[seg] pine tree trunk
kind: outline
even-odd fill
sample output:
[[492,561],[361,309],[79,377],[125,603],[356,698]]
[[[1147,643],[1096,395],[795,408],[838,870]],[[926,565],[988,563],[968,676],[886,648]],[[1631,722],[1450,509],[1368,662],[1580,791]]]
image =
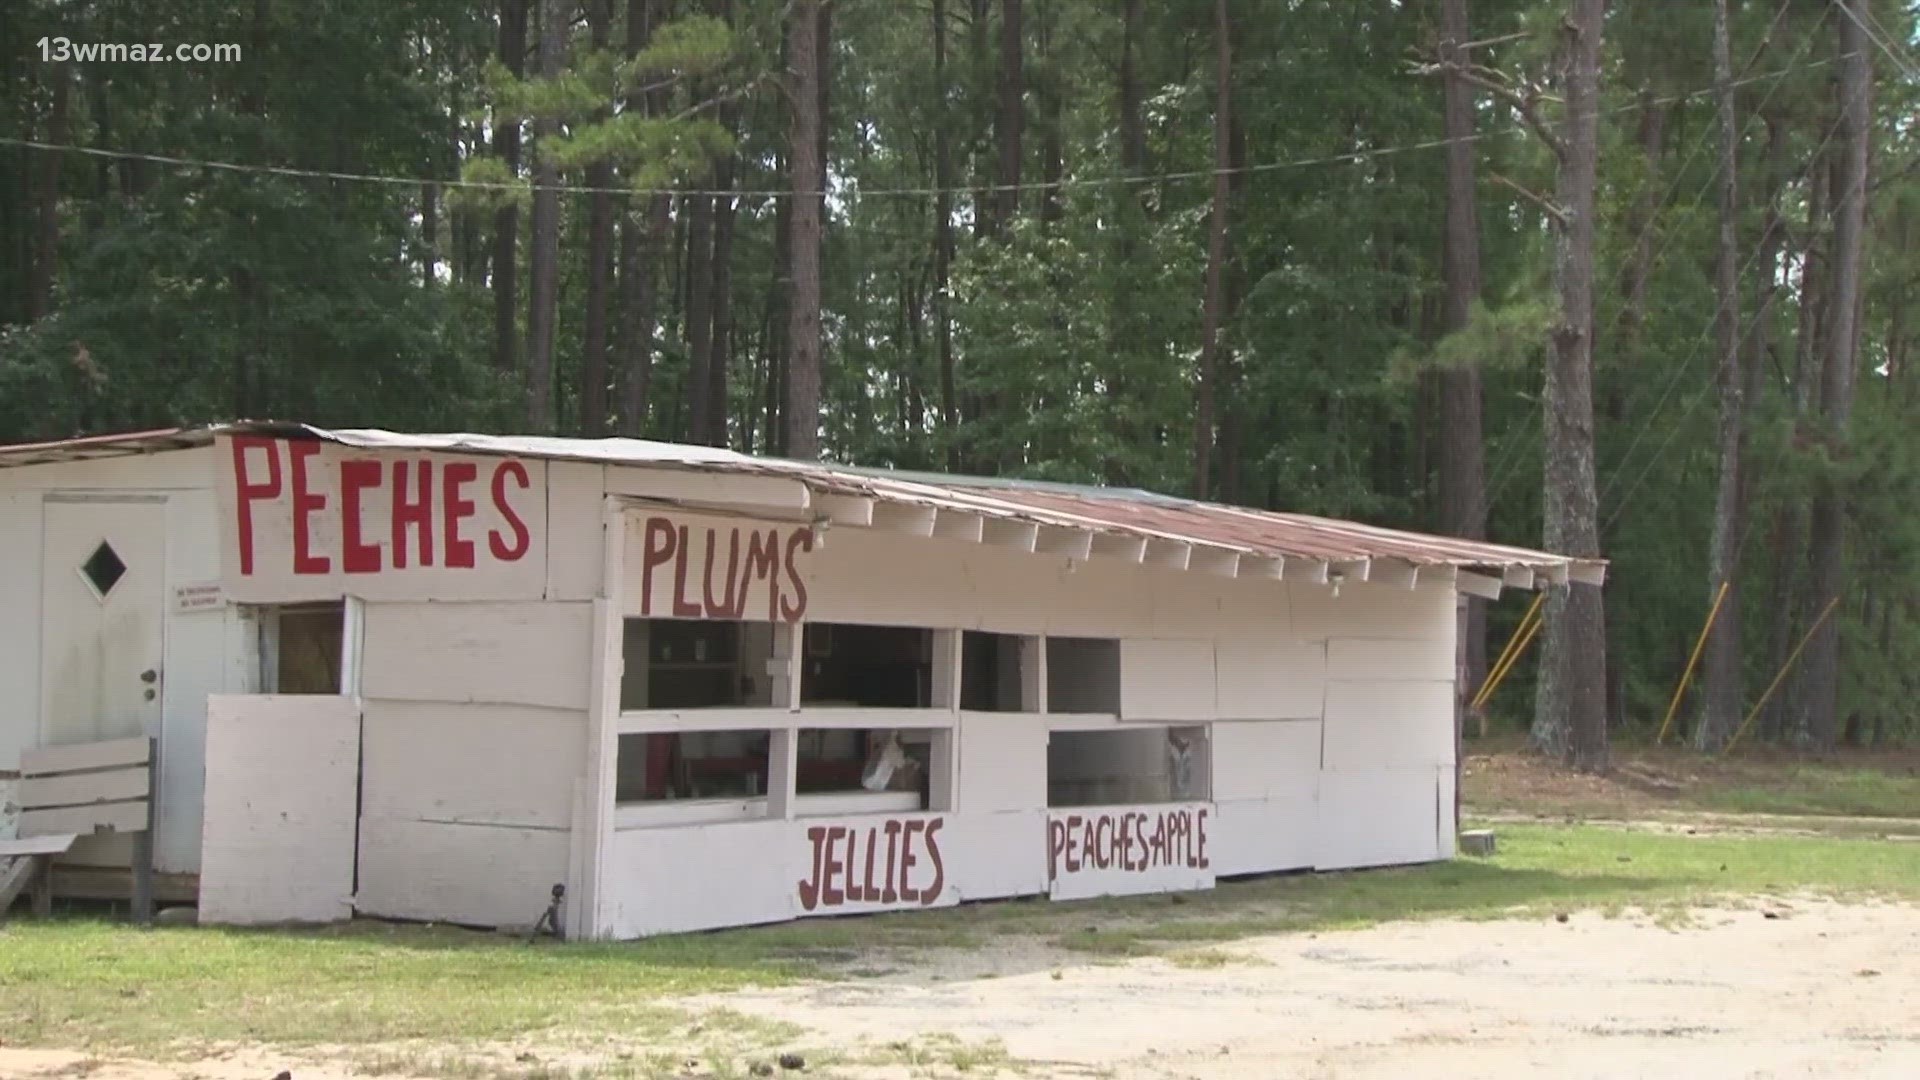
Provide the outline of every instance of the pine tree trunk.
[[951,121],[948,108],[947,57],[947,0],[932,0],[933,74],[936,98],[934,122],[935,165],[934,228],[934,309],[942,431],[946,447],[947,468],[958,472],[960,465],[958,434],[959,415],[951,318],[949,307],[951,262],[954,254],[953,210],[951,188],[953,183]]
[[[494,363],[499,372],[511,372],[518,367],[518,237],[519,207],[511,201],[495,211],[492,262],[492,280],[494,304]],[[500,62],[516,77],[524,75],[529,0],[500,0],[498,50]],[[510,174],[518,174],[521,155],[521,130],[518,118],[499,123],[493,131],[493,145]]]
[[[580,432],[586,437],[600,437],[606,433],[608,374],[609,309],[614,241],[614,197],[611,192],[613,170],[610,164],[594,164],[585,170],[586,185],[595,190],[589,195],[587,265],[581,381]],[[595,50],[605,50],[611,40],[612,0],[587,0],[590,40]]]
[[1208,260],[1204,285],[1202,343],[1196,391],[1192,491],[1194,499],[1207,499],[1211,485],[1211,462],[1215,431],[1216,370],[1220,367],[1219,341],[1223,310],[1228,214],[1231,191],[1231,87],[1232,83],[1231,24],[1228,0],[1214,0],[1216,66],[1214,124],[1214,174],[1209,226]]
[[1141,0],[1122,0],[1122,44],[1117,78],[1119,123],[1121,136],[1121,165],[1123,173],[1132,177],[1145,171],[1146,140],[1142,94],[1136,63],[1136,44],[1142,20]]
[[[1445,326],[1454,333],[1467,327],[1481,292],[1480,240],[1475,186],[1474,95],[1466,80],[1449,75],[1444,86],[1444,135],[1449,141],[1446,152],[1447,198],[1443,258],[1446,285]],[[1483,539],[1486,531],[1485,473],[1480,372],[1475,366],[1465,365],[1442,370],[1438,375],[1441,423],[1439,468],[1440,522],[1444,533],[1468,539]],[[1456,823],[1460,788],[1458,777],[1463,758],[1461,741],[1469,698],[1486,675],[1485,602],[1461,592],[1457,604],[1455,713]],[[1467,0],[1442,0],[1441,57],[1445,63],[1464,63],[1468,59],[1461,47],[1470,39]]]
[[[35,321],[52,311],[52,296],[56,281],[60,230],[59,209],[62,169],[65,158],[61,152],[43,151],[38,156],[38,181],[35,186],[36,228],[33,257],[30,263],[28,318]],[[44,137],[48,143],[58,146],[67,144],[72,74],[65,64],[53,64],[48,68],[51,85],[51,102]]]
[[1000,54],[996,85],[998,100],[996,131],[998,158],[995,198],[996,228],[1005,229],[1019,211],[1022,168],[1024,113],[1023,0],[1001,0]]
[[1738,727],[1743,702],[1739,554],[1744,532],[1741,500],[1745,381],[1739,339],[1737,174],[1739,134],[1732,69],[1728,0],[1715,0],[1714,59],[1721,159],[1719,169],[1719,219],[1716,267],[1718,371],[1720,404],[1718,486],[1711,543],[1708,594],[1710,604],[1724,585],[1726,592],[1708,639],[1704,673],[1706,709],[1695,740],[1701,750],[1718,750]]
[[[530,219],[530,303],[528,315],[527,423],[532,432],[546,434],[553,430],[553,370],[558,291],[559,219],[559,171],[545,143],[559,134],[559,122],[549,117],[534,120],[536,144]],[[538,51],[537,75],[545,79],[558,78],[564,62],[574,0],[541,0],[543,6]]]
[[[708,380],[706,399],[708,410],[707,430],[711,446],[728,446],[730,361],[733,347],[732,265],[735,222],[735,198],[729,194],[717,198],[714,214],[714,246],[711,261],[711,330],[709,335]],[[716,187],[723,191],[731,189],[732,165],[727,161],[716,176]]]
[[[1562,24],[1565,104],[1559,139],[1557,201],[1566,218],[1555,231],[1554,279],[1561,306],[1555,322],[1545,388],[1546,448],[1544,499],[1544,542],[1548,550],[1577,557],[1599,557],[1592,393],[1592,334],[1599,65],[1604,0],[1570,0],[1570,13]],[[1545,630],[1533,736],[1536,746],[1559,755],[1574,768],[1595,772],[1608,767],[1606,660],[1606,631],[1603,599],[1598,588],[1574,585],[1552,591],[1544,607]]]
[[821,154],[820,31],[821,0],[793,0],[788,16],[790,97],[791,101],[790,170],[792,195],[790,252],[791,270],[784,453],[796,459],[816,459],[819,455],[822,332],[820,262],[822,219]]
[[[671,227],[669,197],[657,193],[643,196],[644,208],[637,220],[629,216],[621,225],[620,275],[622,330],[622,396],[617,430],[626,437],[642,437],[648,429],[658,287],[657,276],[660,248]],[[655,16],[652,0],[629,0],[624,52],[629,59],[647,46]],[[650,95],[630,93],[625,107],[659,117],[667,110],[663,91]]]
[[687,420],[686,439],[693,444],[710,443],[708,395],[711,386],[708,366],[711,356],[712,313],[711,308],[711,275],[713,199],[704,194],[682,196],[682,214],[687,223],[684,286],[685,302],[683,328],[687,348],[688,368],[683,391]]
[[1064,104],[1065,90],[1053,52],[1053,29],[1057,16],[1053,3],[1042,0],[1038,13],[1038,45],[1043,74],[1039,87],[1040,111],[1042,130],[1042,180],[1044,185],[1040,213],[1042,223],[1048,226],[1056,225],[1064,213],[1064,198],[1060,185],[1064,172]]
[[[1840,74],[1839,172],[1832,195],[1834,204],[1833,269],[1819,404],[1834,457],[1844,457],[1854,391],[1869,145],[1870,47],[1860,26],[1867,6],[1860,0],[1836,0]],[[1832,748],[1839,733],[1839,630],[1842,612],[1820,626],[1806,650],[1805,741],[1817,748]],[[1830,475],[1822,477],[1812,505],[1811,549],[1814,598],[1822,607],[1845,592],[1846,492],[1840,479]]]

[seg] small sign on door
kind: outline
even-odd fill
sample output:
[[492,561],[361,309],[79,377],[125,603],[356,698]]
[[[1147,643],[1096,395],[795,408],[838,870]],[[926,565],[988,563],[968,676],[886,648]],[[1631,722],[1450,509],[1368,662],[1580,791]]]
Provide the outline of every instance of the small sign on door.
[[219,582],[175,586],[173,593],[175,613],[188,613],[218,610],[225,606],[226,599]]

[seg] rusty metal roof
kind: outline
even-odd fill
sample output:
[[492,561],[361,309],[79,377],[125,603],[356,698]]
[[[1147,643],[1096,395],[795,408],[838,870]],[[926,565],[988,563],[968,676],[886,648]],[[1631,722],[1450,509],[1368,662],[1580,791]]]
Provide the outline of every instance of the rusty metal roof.
[[1284,564],[1302,562],[1323,581],[1329,573],[1388,576],[1411,582],[1421,569],[1473,574],[1474,592],[1497,592],[1500,581],[1517,586],[1574,581],[1598,585],[1604,578],[1605,562],[1504,545],[1423,534],[1310,515],[1259,510],[1196,501],[1139,490],[897,471],[752,456],[712,447],[629,439],[589,439],[469,434],[411,434],[372,429],[327,429],[288,423],[244,422],[191,428],[177,428],[0,447],[0,468],[155,452],[208,445],[220,433],[269,434],[320,439],[360,448],[453,452],[793,478],[820,494],[1033,525],[1073,533],[1109,536],[1182,552],[1178,565],[1187,565],[1187,551],[1219,558],[1199,560],[1240,573],[1242,560],[1256,560],[1263,576],[1281,577]]

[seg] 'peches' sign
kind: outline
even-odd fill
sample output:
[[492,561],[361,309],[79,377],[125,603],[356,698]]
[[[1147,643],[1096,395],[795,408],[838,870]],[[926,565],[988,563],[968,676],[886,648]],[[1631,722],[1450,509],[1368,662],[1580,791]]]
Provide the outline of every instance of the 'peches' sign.
[[1051,809],[1048,816],[1049,893],[1054,900],[1210,888],[1216,882],[1207,847],[1212,806],[1205,803]]
[[700,516],[659,514],[633,517],[629,526],[627,580],[638,589],[639,613],[644,617],[798,622],[807,611],[808,593],[804,562],[816,546],[814,530],[804,525]]
[[546,552],[546,472],[542,463],[517,459],[387,450],[360,450],[322,441],[249,436],[222,437],[219,492],[223,515],[223,581],[234,600],[267,602],[336,597],[348,592],[377,599],[534,599],[544,592]]

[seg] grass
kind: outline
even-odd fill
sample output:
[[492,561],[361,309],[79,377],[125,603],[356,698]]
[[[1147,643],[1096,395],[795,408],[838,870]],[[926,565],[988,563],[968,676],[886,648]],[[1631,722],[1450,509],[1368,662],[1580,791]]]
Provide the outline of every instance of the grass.
[[1789,770],[1765,784],[1743,784],[1704,791],[1698,801],[1705,808],[1729,812],[1793,815],[1840,815],[1887,818],[1920,817],[1920,775],[1898,775],[1874,769],[1801,766]]
[[[1618,746],[1613,752],[1614,770],[1601,777],[1563,771],[1510,738],[1470,742],[1463,786],[1464,802],[1474,810],[1545,817],[1666,818],[1700,812],[1784,815],[1811,818],[1872,817],[1874,832],[1920,834],[1920,750],[1837,751],[1818,755],[1757,746],[1732,755],[1708,755],[1677,747]],[[1868,825],[1834,820],[1798,822],[1793,825],[1836,832],[1866,832]]]
[[1591,825],[1502,824],[1498,856],[1412,868],[1276,877],[1223,884],[1213,892],[1062,903],[1033,900],[607,944],[561,945],[460,930],[365,923],[307,932],[180,928],[143,931],[91,920],[16,921],[0,928],[0,1028],[8,1043],[164,1056],[231,1043],[299,1047],[410,1047],[399,1061],[445,1054],[443,1073],[529,1078],[570,1075],[556,1066],[458,1055],[463,1048],[568,1044],[620,1063],[592,1075],[646,1077],[665,1067],[644,1054],[683,1047],[711,1050],[713,1071],[731,1070],[794,1034],[729,1012],[691,1013],[676,999],[815,977],[848,978],[884,949],[909,962],[917,950],[964,949],[1009,933],[1035,936],[1094,960],[1159,954],[1183,966],[1210,967],[1237,962],[1218,944],[1257,934],[1328,929],[1410,918],[1542,916],[1573,909],[1646,910],[1662,917],[1734,896],[1803,894],[1920,900],[1920,842],[1783,834],[1682,834]]

